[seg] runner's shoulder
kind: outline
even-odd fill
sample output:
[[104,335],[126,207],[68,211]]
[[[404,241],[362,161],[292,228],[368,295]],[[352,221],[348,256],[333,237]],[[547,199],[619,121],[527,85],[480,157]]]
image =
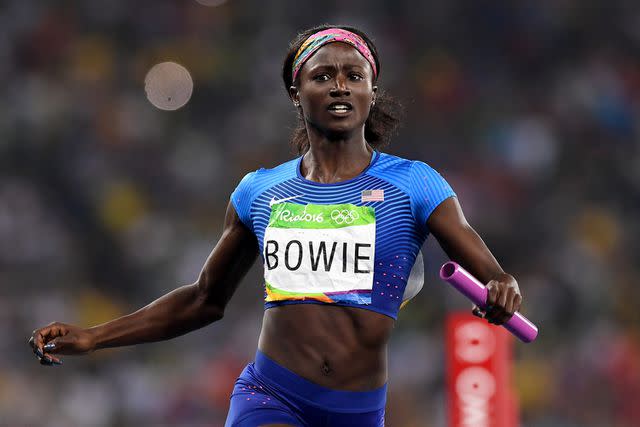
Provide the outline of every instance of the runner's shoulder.
[[285,162],[270,168],[266,168],[262,167],[256,170],[247,173],[238,185],[237,189],[245,193],[248,199],[252,200],[268,188],[295,177],[298,158]]
[[380,152],[380,157],[374,169],[378,171],[386,171],[386,172],[411,174],[413,166],[416,164],[426,165],[427,164],[419,160],[413,160],[391,154]]
[[281,177],[286,178],[296,175],[296,168],[299,161],[299,157],[290,160],[279,164],[272,167],[261,167],[253,172],[257,178]]
[[415,174],[416,165],[420,163],[419,167],[423,165],[428,167],[425,163],[417,160],[413,160],[390,154],[384,153],[380,153],[380,157],[376,163],[368,173],[393,184],[407,193],[411,189],[412,179]]
[[405,177],[422,175],[426,173],[439,173],[431,165],[421,160],[413,160],[390,154],[381,152],[379,161],[376,164],[374,169],[378,172],[382,171],[398,175],[404,175]]

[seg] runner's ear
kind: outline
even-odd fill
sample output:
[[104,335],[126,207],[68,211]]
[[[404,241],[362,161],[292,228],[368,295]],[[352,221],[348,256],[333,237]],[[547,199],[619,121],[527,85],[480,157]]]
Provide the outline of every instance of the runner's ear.
[[301,104],[300,103],[299,91],[297,87],[292,85],[289,89],[289,95],[295,106],[297,107]]

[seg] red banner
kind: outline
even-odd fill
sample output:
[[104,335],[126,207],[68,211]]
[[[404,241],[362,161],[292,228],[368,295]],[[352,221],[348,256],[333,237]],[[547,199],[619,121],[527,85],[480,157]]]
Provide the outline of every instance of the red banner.
[[514,394],[511,387],[511,373],[513,337],[503,328],[491,324],[468,313],[455,313],[448,316],[446,325],[447,390],[448,412],[448,427],[515,427],[519,425]]

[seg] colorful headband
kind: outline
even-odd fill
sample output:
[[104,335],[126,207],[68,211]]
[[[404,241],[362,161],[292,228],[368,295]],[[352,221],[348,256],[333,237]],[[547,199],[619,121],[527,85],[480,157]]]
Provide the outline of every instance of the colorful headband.
[[377,71],[374,58],[369,48],[364,40],[358,35],[352,32],[338,28],[331,28],[316,33],[308,37],[298,50],[294,58],[293,65],[293,80],[294,82],[303,64],[321,47],[332,42],[341,42],[346,43],[356,48],[371,65],[375,79],[377,76]]

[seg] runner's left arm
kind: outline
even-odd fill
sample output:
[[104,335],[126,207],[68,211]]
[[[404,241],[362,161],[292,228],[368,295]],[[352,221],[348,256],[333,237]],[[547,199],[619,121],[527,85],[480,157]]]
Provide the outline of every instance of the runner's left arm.
[[[449,197],[437,206],[427,220],[428,229],[438,241],[440,245],[450,258],[457,262],[482,282],[487,285],[488,295],[487,305],[493,307],[487,311],[484,316],[490,323],[501,324],[509,320],[515,311],[520,309],[522,302],[522,298],[517,281],[512,275],[505,273],[485,243],[467,221],[456,197]],[[478,311],[474,309],[474,314],[478,315]]]

